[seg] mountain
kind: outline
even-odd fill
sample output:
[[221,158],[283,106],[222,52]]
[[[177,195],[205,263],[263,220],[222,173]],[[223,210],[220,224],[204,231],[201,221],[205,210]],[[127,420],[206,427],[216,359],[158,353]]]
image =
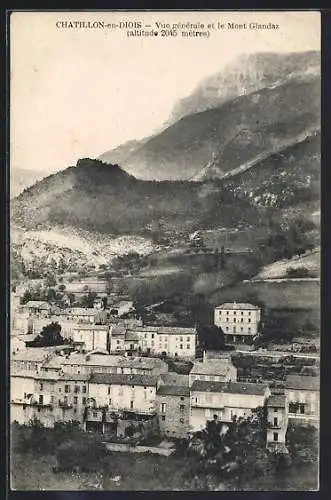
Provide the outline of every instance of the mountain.
[[227,102],[219,107],[184,117],[164,131],[148,140],[124,161],[123,168],[137,177],[147,180],[166,180],[191,179],[216,155],[219,159],[220,174],[223,175],[247,162],[269,155],[282,148],[298,141],[302,136],[318,129],[320,125],[320,78],[312,77],[303,82],[294,80],[273,88],[267,88],[252,94],[242,96]]
[[[207,79],[189,96],[177,104],[165,128],[151,137],[138,141],[131,141],[112,151],[103,154],[100,158],[107,162],[117,162],[128,172],[139,178],[150,180],[182,179],[201,180],[207,178],[220,177],[243,164],[261,159],[280,150],[320,127],[320,52],[306,52],[285,54],[264,53],[242,56],[226,67],[219,73]],[[219,160],[216,166],[213,161],[217,156]]]
[[36,170],[30,170],[18,167],[12,167],[10,173],[10,197],[13,198],[21,193],[25,189],[31,186],[43,177],[43,172]]
[[279,54],[275,53],[264,53],[244,54],[228,64],[219,72],[205,79],[198,86],[190,95],[177,102],[168,122],[169,125],[188,115],[216,107],[241,95],[253,93],[264,88],[284,83],[293,79],[299,80],[309,75],[319,76],[320,72],[320,52],[314,51]]
[[169,181],[159,182],[139,180],[125,172],[119,166],[106,164],[98,160],[83,159],[78,161],[77,166],[68,168],[44,179],[22,193],[12,202],[12,221],[16,225],[27,230],[45,230],[68,227],[111,235],[143,235],[150,236],[157,232],[176,234],[200,228],[202,223],[207,227],[220,226],[231,227],[240,223],[250,223],[258,218],[258,209],[245,199],[239,200],[231,191],[205,183],[194,183],[186,181]]

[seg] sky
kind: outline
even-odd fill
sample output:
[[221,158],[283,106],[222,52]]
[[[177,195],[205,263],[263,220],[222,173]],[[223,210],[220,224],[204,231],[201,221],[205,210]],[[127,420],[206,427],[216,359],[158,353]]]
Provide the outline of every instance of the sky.
[[[11,141],[11,168],[19,167],[49,174],[75,164],[79,158],[88,157],[94,158],[128,140],[146,137],[158,129],[169,117],[176,101],[192,92],[202,79],[219,71],[229,62],[243,53],[320,50],[320,14],[316,12],[160,12],[99,12],[16,12],[11,16],[10,37],[11,67],[10,101]],[[169,23],[224,23],[272,23],[280,25],[278,30],[233,29],[211,30],[209,38],[157,37],[127,37],[127,29],[83,29],[57,28],[56,22],[83,21],[113,23],[138,20],[154,27],[156,22]]]

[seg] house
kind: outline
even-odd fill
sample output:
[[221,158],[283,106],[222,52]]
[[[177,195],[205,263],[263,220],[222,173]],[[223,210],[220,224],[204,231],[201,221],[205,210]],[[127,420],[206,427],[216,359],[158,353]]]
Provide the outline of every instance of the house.
[[127,428],[131,426],[135,427],[135,431],[143,432],[146,436],[149,432],[155,432],[157,428],[156,405],[156,392],[159,385],[159,377],[151,375],[97,374],[93,374],[90,379],[90,392],[89,407],[86,412],[85,425],[86,430],[93,429],[108,433],[115,433],[119,436],[126,436]]
[[52,351],[55,349],[43,348],[27,348],[27,349],[16,352],[11,356],[11,372],[19,372],[38,373],[42,365],[46,361],[52,356]]
[[156,354],[164,354],[170,356],[187,359],[195,358],[197,333],[196,328],[188,328],[172,326],[145,326],[143,327],[136,327],[135,330],[138,334],[140,339],[139,344],[142,351],[149,352]]
[[157,376],[162,375],[168,373],[168,364],[162,360],[157,358],[139,357],[121,357],[117,365],[116,369],[118,374],[127,374],[148,375],[152,375]]
[[233,364],[230,356],[228,355],[220,359],[211,359],[205,358],[203,362],[199,361],[194,362],[193,366],[189,374],[189,382],[190,388],[196,379],[197,380],[219,382],[237,381],[237,369]]
[[172,438],[187,438],[190,427],[190,401],[189,378],[187,375],[182,375],[170,372],[161,375],[161,384],[157,391],[156,398],[156,402],[158,417],[158,425],[160,434],[165,437]]
[[129,313],[134,311],[134,306],[132,301],[129,301],[123,300],[110,306],[110,313],[111,315],[115,315],[119,317],[123,316]]
[[133,413],[155,414],[156,410],[155,400],[156,396],[156,391],[159,386],[159,377],[152,375],[137,375],[115,374],[106,374],[94,373],[90,378],[90,396],[95,402],[95,407],[102,407],[107,406],[110,410]]
[[267,408],[267,420],[268,424],[267,429],[266,445],[269,450],[275,452],[287,453],[286,442],[286,435],[288,424],[288,404],[285,392],[281,393],[274,393],[268,398],[266,406]]
[[29,420],[26,415],[25,409],[25,405],[31,403],[34,394],[37,374],[36,372],[25,373],[15,369],[14,371],[12,368],[10,378],[10,399],[11,403],[10,412],[10,421],[12,422],[16,421],[20,424],[26,424]]
[[289,420],[300,425],[308,423],[312,425],[318,426],[319,418],[320,381],[319,377],[296,375],[288,375],[286,379],[285,386],[286,393],[289,406]]
[[109,346],[109,326],[105,325],[79,324],[73,329],[73,334],[72,339],[75,344],[79,343],[84,351],[92,351],[96,349],[103,349],[107,350]]
[[72,308],[68,309],[65,311],[65,315],[67,319],[72,321],[76,321],[80,323],[94,323],[95,316],[97,311],[93,308],[82,308],[78,307],[76,308]]
[[89,392],[89,382],[90,374],[75,374],[63,373],[57,382],[57,398],[56,402],[57,412],[57,420],[66,422],[74,420],[83,423],[84,421],[84,414],[86,406],[88,402]]
[[270,396],[270,390],[267,386],[263,384],[232,382],[212,382],[204,380],[195,380],[190,388],[191,394],[191,404],[190,431],[197,431],[205,428],[207,421],[215,419],[219,419],[223,422],[231,422],[235,417],[239,418],[249,416],[252,410],[265,404],[266,399]]
[[48,314],[50,310],[50,306],[47,302],[43,301],[37,301],[31,300],[26,303],[24,307],[26,311],[30,314],[39,314],[46,315]]
[[126,344],[125,340],[126,332],[127,330],[125,326],[121,325],[112,325],[110,328],[110,352],[117,352],[115,351],[121,352],[125,350],[125,344]]
[[258,330],[261,319],[261,309],[257,306],[247,303],[238,303],[234,301],[233,303],[224,303],[216,307],[214,311],[214,324],[218,327],[220,327],[224,333],[225,341],[228,342],[250,344],[253,342],[253,338],[258,334]]

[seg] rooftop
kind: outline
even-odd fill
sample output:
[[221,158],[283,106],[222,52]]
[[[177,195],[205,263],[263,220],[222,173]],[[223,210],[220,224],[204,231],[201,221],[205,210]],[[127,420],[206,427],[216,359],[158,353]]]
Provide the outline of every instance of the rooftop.
[[171,385],[185,386],[189,387],[189,377],[188,375],[184,375],[178,374],[174,372],[168,372],[161,375],[161,379],[164,384],[168,386]]
[[108,331],[109,329],[110,328],[106,325],[97,325],[93,324],[89,325],[83,324],[77,324],[74,329],[75,330],[84,330],[89,331],[93,330],[100,331]]
[[106,374],[102,373],[98,374],[96,373],[91,375],[90,382],[96,384],[119,385],[126,385],[130,386],[134,385],[141,386],[147,386],[151,387],[156,385],[158,378],[157,376],[136,374],[138,375],[116,374]]
[[25,305],[26,307],[31,308],[36,308],[49,309],[50,307],[50,305],[45,301],[41,301],[29,300]]
[[284,395],[271,395],[267,402],[267,406],[270,407],[286,407],[286,396]]
[[72,315],[93,316],[97,313],[97,310],[93,308],[69,308],[71,309],[67,309],[64,313],[67,315]]
[[288,375],[286,379],[285,387],[288,389],[309,390],[315,391],[319,391],[320,389],[320,382],[319,377],[308,376],[298,375]]
[[227,302],[222,304],[216,307],[215,309],[220,310],[257,310],[261,309],[259,307],[249,303],[237,302],[231,302],[233,303]]
[[27,348],[27,349],[13,353],[12,357],[12,361],[24,361],[41,362],[45,360],[51,354],[50,351],[46,350],[43,348]]
[[158,395],[163,396],[169,395],[174,396],[184,396],[189,397],[190,393],[189,387],[185,386],[169,385],[163,385],[161,386],[160,386],[157,392]]
[[217,382],[203,381],[197,380],[192,384],[191,391],[194,392],[208,392],[223,393],[240,394],[257,395],[262,396],[266,393],[267,386],[263,384],[250,383],[232,382]]
[[193,365],[190,374],[195,374],[216,375],[214,376],[220,375],[224,375],[228,372],[230,368],[234,366],[229,358],[223,358],[221,359],[208,359],[203,362],[196,361]]

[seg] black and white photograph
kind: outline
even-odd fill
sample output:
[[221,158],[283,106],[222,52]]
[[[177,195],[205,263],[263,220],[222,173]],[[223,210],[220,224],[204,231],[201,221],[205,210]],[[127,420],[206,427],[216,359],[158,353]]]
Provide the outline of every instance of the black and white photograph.
[[10,15],[10,288],[9,326],[10,390],[10,488],[19,491],[319,491],[320,364],[321,14],[315,11],[13,11]]

